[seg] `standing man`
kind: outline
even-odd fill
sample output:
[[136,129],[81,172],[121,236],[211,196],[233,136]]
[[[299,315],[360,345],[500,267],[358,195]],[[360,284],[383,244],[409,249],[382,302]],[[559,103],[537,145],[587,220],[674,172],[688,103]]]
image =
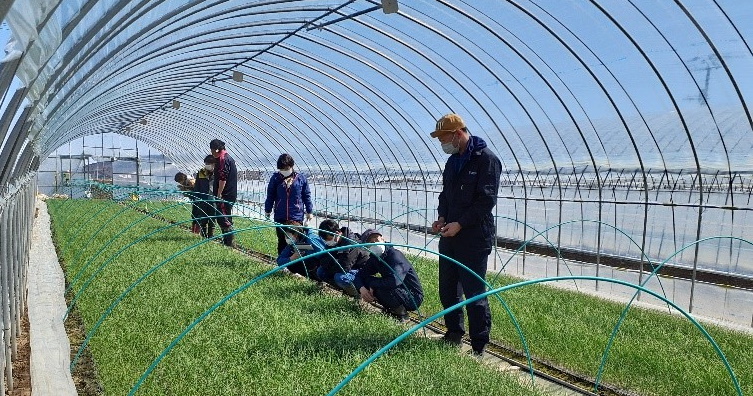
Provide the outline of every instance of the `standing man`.
[[[496,203],[501,171],[501,162],[489,148],[484,140],[477,136],[471,136],[462,118],[456,114],[448,114],[438,120],[434,131],[429,135],[433,138],[438,138],[444,152],[450,155],[443,172],[443,188],[438,200],[438,219],[432,224],[432,231],[440,234],[439,252],[462,263],[482,279],[486,277],[488,257],[496,240],[496,233],[492,210]],[[485,292],[485,284],[480,279],[446,258],[439,257],[439,292],[442,305],[446,308],[461,302],[464,296],[470,298]],[[481,355],[490,338],[491,316],[487,298],[483,298],[466,306],[471,344],[474,354]],[[446,314],[444,320],[448,330],[443,339],[449,343],[459,345],[465,332],[463,310],[457,309]]]
[[237,195],[237,169],[234,159],[226,152],[225,143],[218,139],[213,139],[210,143],[211,154],[215,158],[213,190],[216,197],[219,201],[216,206],[218,211],[216,220],[223,233],[223,243],[227,246],[234,246],[234,238],[232,225],[233,223],[231,215],[233,205],[236,201]]

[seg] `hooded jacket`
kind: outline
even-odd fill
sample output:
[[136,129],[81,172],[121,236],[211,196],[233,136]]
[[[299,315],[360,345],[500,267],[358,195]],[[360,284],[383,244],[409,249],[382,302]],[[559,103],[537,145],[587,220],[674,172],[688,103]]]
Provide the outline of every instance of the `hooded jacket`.
[[464,154],[454,154],[449,157],[443,172],[443,189],[438,198],[438,216],[443,217],[446,223],[457,222],[463,227],[459,233],[453,237],[446,239],[461,243],[491,249],[496,235],[492,211],[497,202],[497,197],[502,166],[500,161],[488,147],[485,141],[477,136],[471,136]]
[[313,212],[313,208],[309,186],[304,175],[294,172],[286,178],[276,171],[270,179],[267,190],[267,197],[265,201],[265,213],[271,213],[274,206],[274,222],[283,223],[290,220],[294,221],[303,222],[304,214]]

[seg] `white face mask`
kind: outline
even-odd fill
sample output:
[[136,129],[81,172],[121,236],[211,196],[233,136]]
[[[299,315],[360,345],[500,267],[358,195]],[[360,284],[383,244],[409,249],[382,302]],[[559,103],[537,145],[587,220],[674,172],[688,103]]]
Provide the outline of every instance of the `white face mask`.
[[325,245],[329,247],[333,247],[337,245],[338,241],[334,239],[330,240],[324,241]]
[[442,149],[446,154],[450,154],[450,155],[454,154],[459,153],[459,146],[454,146],[455,136],[453,136],[453,138],[450,142],[444,143],[441,144]]
[[287,177],[291,175],[293,171],[291,170],[293,169],[288,169],[286,170],[279,170],[279,172],[283,177]]
[[372,246],[369,246],[368,248],[371,253],[372,254],[378,257],[381,257],[384,252],[384,246],[382,245],[376,245]]
[[204,166],[205,170],[210,171],[210,172],[214,170],[214,165],[206,165]]

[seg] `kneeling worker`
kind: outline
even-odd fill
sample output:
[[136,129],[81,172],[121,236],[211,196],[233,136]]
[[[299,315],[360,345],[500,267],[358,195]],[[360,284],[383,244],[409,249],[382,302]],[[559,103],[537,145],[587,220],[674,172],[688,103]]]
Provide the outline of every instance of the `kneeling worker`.
[[[407,320],[408,316],[407,311],[417,310],[423,301],[423,289],[415,269],[402,253],[391,246],[374,245],[368,247],[371,256],[362,269],[358,271],[353,283],[360,293],[363,300],[367,302],[375,301],[382,305],[387,313],[400,320]],[[384,238],[379,232],[373,229],[362,232],[361,243],[385,243]],[[381,275],[381,277],[374,276],[377,274]]]

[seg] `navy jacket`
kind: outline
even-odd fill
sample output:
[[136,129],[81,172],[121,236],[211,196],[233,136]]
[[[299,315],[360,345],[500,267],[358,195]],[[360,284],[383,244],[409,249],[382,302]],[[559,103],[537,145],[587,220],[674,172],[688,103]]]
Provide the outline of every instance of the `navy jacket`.
[[438,217],[444,217],[445,223],[458,222],[462,227],[461,231],[453,237],[446,239],[476,247],[491,249],[496,235],[492,210],[496,203],[502,167],[500,161],[488,147],[484,140],[476,136],[471,136],[465,155],[454,154],[449,157],[443,172],[443,189],[439,196]]
[[[385,251],[380,258],[372,254],[369,259],[365,264],[363,268],[359,270],[356,276],[365,287],[376,289],[380,288],[387,289],[398,289],[407,290],[415,301],[403,301],[407,309],[415,309],[422,303],[424,295],[422,285],[414,268],[401,252],[395,249],[391,246],[385,246]],[[375,277],[378,273],[382,277]]]
[[216,192],[219,188],[219,181],[223,179],[226,183],[220,198],[226,201],[235,202],[237,197],[237,168],[234,160],[224,149],[220,154],[219,158],[216,158],[217,162],[214,169],[214,176],[213,191]]
[[274,205],[274,221],[280,223],[291,220],[303,223],[304,213],[313,213],[313,208],[309,186],[304,175],[294,172],[286,179],[279,172],[275,172],[270,179],[267,191],[267,196],[265,202],[265,213],[271,213]]
[[[363,267],[365,263],[369,258],[369,254],[364,249],[358,248],[349,248],[321,255],[320,264],[330,277],[337,273],[347,272],[351,270],[357,270]],[[358,238],[355,234],[348,232],[344,232],[339,240],[338,244],[330,249],[352,245]],[[347,230],[347,228],[342,229]]]

